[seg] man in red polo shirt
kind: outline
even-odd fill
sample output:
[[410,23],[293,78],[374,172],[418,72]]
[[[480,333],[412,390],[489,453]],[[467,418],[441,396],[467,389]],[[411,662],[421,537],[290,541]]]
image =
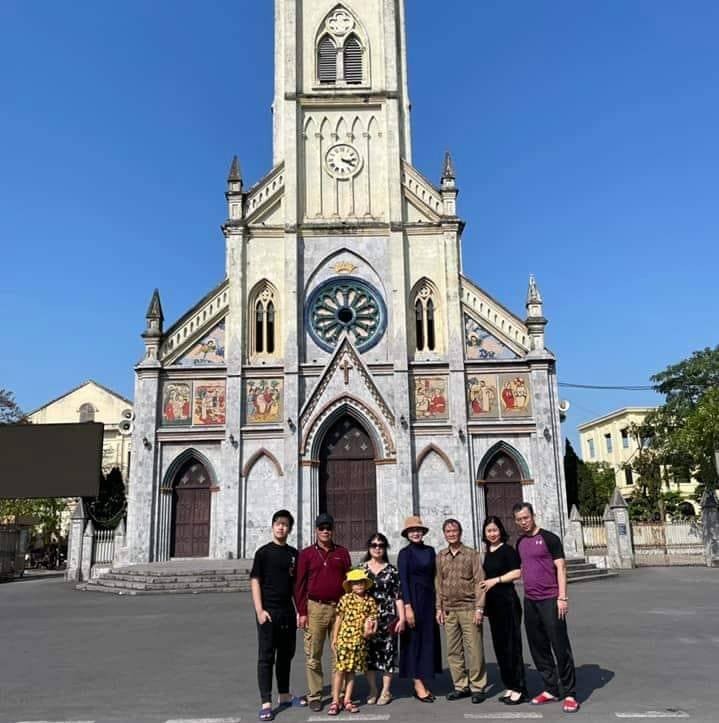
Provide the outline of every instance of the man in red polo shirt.
[[[352,565],[348,549],[333,543],[334,520],[330,514],[322,513],[315,519],[316,542],[300,551],[294,593],[298,617],[297,622],[299,628],[304,630],[304,645],[308,686],[307,700],[311,710],[318,712],[322,709],[321,695],[323,687],[322,657],[326,638],[330,638],[336,615],[336,606],[344,593],[343,584],[347,572]],[[335,667],[335,658],[332,652],[332,674]]]

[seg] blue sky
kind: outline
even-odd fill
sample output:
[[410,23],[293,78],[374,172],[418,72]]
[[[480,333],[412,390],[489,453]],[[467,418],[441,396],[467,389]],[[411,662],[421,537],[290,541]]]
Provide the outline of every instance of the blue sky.
[[[529,272],[536,274],[544,298],[548,344],[558,356],[560,381],[602,385],[645,384],[652,373],[717,340],[719,112],[719,5],[714,0],[553,2],[407,0],[414,165],[437,182],[445,148],[453,150],[461,190],[459,212],[467,222],[464,238],[464,272],[521,316]],[[127,0],[123,3],[4,0],[0,6],[0,161],[0,241],[3,265],[0,304],[6,344],[0,360],[0,385],[15,391],[20,405],[29,411],[90,377],[132,397],[134,364],[141,355],[144,315],[153,287],[159,287],[169,324],[224,277],[224,252],[220,225],[225,216],[224,183],[232,154],[239,154],[248,185],[271,168],[272,0]],[[572,407],[564,430],[574,438],[576,424],[617,407],[657,402],[653,393],[562,390]]]

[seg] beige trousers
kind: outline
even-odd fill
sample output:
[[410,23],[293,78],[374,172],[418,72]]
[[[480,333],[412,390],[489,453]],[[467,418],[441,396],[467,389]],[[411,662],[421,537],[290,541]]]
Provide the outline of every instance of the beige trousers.
[[[308,689],[308,701],[321,699],[323,684],[323,677],[322,658],[326,639],[331,642],[332,631],[336,617],[336,607],[315,602],[311,600],[308,603],[308,626],[304,633],[304,650],[306,658],[306,670]],[[331,661],[332,673],[334,673],[336,662],[334,652],[331,651]]]
[[474,623],[474,610],[451,610],[445,613],[445,628],[447,640],[447,657],[451,676],[455,689],[460,690],[469,689],[473,692],[481,692],[485,690],[487,683],[487,678],[483,647],[483,635],[482,626]]

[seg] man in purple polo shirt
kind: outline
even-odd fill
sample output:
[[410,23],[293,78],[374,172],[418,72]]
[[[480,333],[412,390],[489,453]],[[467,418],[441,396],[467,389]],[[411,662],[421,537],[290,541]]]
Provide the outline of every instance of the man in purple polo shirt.
[[557,701],[562,693],[564,697],[563,710],[568,713],[576,712],[580,707],[575,697],[575,667],[566,624],[568,608],[566,565],[561,540],[554,534],[537,526],[532,505],[524,501],[513,506],[515,522],[522,534],[515,546],[521,560],[521,569],[524,588],[524,605],[525,627],[532,658],[544,681],[545,690],[530,701],[535,705]]

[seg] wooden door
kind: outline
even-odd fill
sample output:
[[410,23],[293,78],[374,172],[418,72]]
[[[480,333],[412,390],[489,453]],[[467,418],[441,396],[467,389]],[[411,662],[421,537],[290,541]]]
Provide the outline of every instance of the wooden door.
[[522,476],[517,464],[509,455],[499,452],[486,468],[484,489],[485,489],[486,512],[487,516],[493,515],[500,519],[510,537],[510,542],[515,543],[519,533],[514,521],[512,507],[516,504],[523,501]]
[[345,415],[327,432],[321,448],[319,486],[320,494],[319,509],[332,515],[335,520],[335,541],[351,550],[364,550],[367,539],[377,528],[376,479],[374,457],[374,447],[368,434],[355,420]]
[[179,473],[173,492],[173,519],[171,549],[171,557],[209,557],[210,517],[210,482],[209,475],[202,464],[191,460]]

